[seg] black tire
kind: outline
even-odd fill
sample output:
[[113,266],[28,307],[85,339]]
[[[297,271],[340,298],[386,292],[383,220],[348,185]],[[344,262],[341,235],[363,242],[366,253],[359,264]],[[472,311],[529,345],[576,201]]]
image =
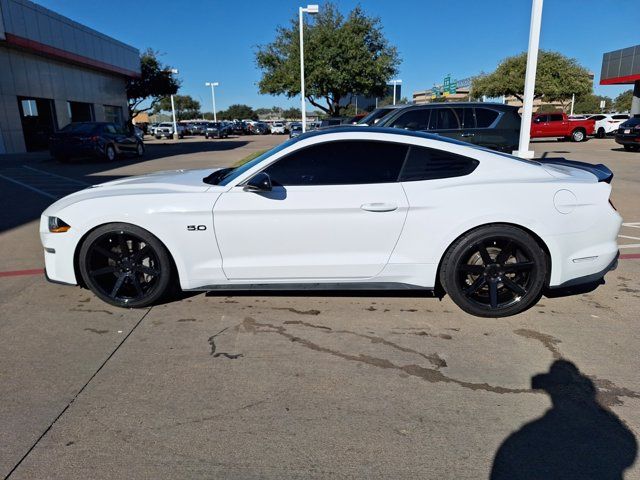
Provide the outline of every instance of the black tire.
[[209,139],[209,138],[208,134],[205,134],[205,139]]
[[583,130],[585,129],[577,128],[571,132],[571,140],[574,142],[581,142],[586,140],[586,132]]
[[116,160],[117,160],[117,153],[115,148],[114,145],[110,144],[105,147],[105,159],[108,161],[112,162]]
[[506,317],[522,312],[538,301],[546,282],[549,267],[545,252],[531,235],[519,228],[507,225],[488,225],[471,231],[456,240],[448,249],[442,261],[440,269],[440,281],[445,291],[460,308],[470,314],[482,317]]
[[606,134],[605,129],[602,127],[601,127],[597,130],[596,137],[602,139],[600,138],[605,138]]
[[162,137],[158,135],[157,135],[154,137],[158,140],[160,140]]
[[139,141],[136,147],[136,156],[139,157],[143,157],[145,152],[145,148],[143,143]]
[[169,253],[161,241],[149,232],[134,225],[123,223],[114,223],[98,227],[88,235],[81,245],[78,258],[80,272],[86,286],[102,300],[114,306],[130,308],[140,308],[153,305],[171,291],[173,266]]
[[626,151],[638,151],[638,150],[640,147],[635,145],[626,144],[622,146],[625,150]]

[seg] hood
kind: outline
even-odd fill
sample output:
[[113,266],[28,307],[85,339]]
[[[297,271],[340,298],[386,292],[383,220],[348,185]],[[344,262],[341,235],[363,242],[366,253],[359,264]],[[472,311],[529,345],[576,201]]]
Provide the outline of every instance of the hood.
[[204,178],[220,168],[211,168],[207,169],[161,171],[145,175],[128,177],[95,185],[67,196],[57,201],[45,210],[44,215],[51,214],[77,202],[94,198],[125,195],[161,194],[180,193],[195,193],[207,191],[212,186],[202,182]]

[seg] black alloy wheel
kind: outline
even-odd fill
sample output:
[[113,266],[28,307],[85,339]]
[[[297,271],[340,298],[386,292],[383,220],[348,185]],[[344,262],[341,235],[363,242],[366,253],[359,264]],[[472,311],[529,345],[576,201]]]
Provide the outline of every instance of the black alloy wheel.
[[515,227],[498,225],[479,228],[467,234],[454,243],[446,253],[441,269],[441,283],[454,302],[467,312],[477,316],[498,317],[513,315],[526,309],[539,299],[546,280],[548,270],[545,252],[529,234]]
[[152,305],[166,294],[171,282],[172,264],[167,250],[158,239],[148,232],[134,225],[122,224],[109,224],[94,230],[82,244],[79,256],[79,266],[85,284],[102,300],[115,306],[136,308]]

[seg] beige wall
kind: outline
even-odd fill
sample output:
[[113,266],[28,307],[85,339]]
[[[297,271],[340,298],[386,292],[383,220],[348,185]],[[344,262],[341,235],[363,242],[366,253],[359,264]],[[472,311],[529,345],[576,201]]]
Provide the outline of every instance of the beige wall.
[[122,106],[123,116],[127,114],[126,81],[124,76],[104,73],[17,50],[5,47],[0,42],[0,137],[0,153],[23,153],[25,149],[22,127],[17,98],[18,96],[54,99],[58,128],[62,127],[69,123],[67,101],[75,101],[93,103],[97,122],[104,120],[104,105]]

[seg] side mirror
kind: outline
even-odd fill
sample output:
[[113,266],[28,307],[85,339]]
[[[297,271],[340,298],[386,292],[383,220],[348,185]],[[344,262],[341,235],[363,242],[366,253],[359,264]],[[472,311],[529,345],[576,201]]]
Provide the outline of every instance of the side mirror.
[[269,175],[263,172],[260,172],[253,176],[245,185],[243,190],[249,192],[265,192],[272,191],[272,183]]

